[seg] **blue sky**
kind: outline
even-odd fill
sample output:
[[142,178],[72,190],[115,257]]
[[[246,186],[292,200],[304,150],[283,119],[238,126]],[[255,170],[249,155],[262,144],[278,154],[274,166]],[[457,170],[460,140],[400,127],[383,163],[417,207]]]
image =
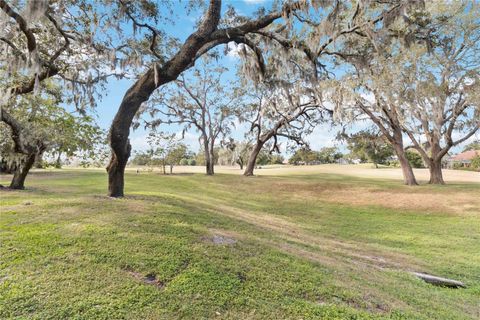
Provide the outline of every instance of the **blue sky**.
[[[98,102],[97,113],[97,122],[103,129],[108,129],[115,114],[125,93],[133,83],[133,80],[119,80],[112,78],[108,83],[102,100]],[[184,7],[188,1],[176,1],[173,7],[176,24],[164,26],[165,31],[181,40],[185,40],[194,30],[194,24],[196,20],[202,14],[199,10],[192,12],[188,15],[185,14],[186,11]],[[341,145],[334,139],[338,129],[325,124],[317,127],[311,135],[307,139],[313,149],[317,150],[323,147],[337,145],[343,151],[345,151],[345,147]],[[224,8],[228,5],[233,5],[238,13],[244,15],[250,15],[261,6],[270,7],[272,2],[268,0],[230,0],[223,3]],[[133,150],[145,150],[148,146],[146,139],[147,132],[141,127],[131,132],[130,139]],[[230,55],[222,58],[222,63],[231,70],[229,77],[233,81],[235,78],[234,72],[239,59],[234,55]],[[194,152],[198,151],[198,135],[193,129],[185,135],[184,141]],[[181,127],[172,125],[162,125],[159,130],[171,132],[181,132]],[[244,133],[244,129],[239,127],[232,136],[236,139],[243,139]],[[366,124],[358,124],[355,128],[362,128]]]

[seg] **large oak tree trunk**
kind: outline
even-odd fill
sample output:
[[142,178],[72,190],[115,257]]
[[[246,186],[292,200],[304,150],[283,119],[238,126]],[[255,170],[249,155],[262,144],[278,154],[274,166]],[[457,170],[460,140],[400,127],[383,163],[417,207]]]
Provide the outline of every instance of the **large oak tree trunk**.
[[[123,99],[118,111],[112,123],[109,134],[110,145],[112,153],[110,162],[107,168],[109,178],[108,183],[108,195],[111,197],[124,197],[124,173],[131,151],[131,146],[128,138],[131,125],[133,118],[143,102],[147,101],[150,96],[156,88],[153,75],[153,70],[149,70],[146,74],[139,79],[127,92]],[[169,82],[169,79],[162,79],[163,83]]]
[[203,137],[204,156],[205,164],[206,175],[211,175],[211,173],[209,173],[209,170],[211,166],[211,162],[209,150],[209,145],[205,134]]
[[429,167],[430,177],[429,184],[445,184],[443,177],[441,164],[441,160],[438,161],[432,160],[429,163]]
[[206,174],[209,175],[214,175],[214,161],[215,161],[214,157],[213,146],[211,145],[207,142],[204,143],[205,154],[205,158]]
[[26,177],[29,171],[32,167],[35,161],[35,153],[27,155],[25,160],[22,164],[18,165],[14,173],[10,186],[11,189],[24,189],[24,185]]
[[205,158],[206,174],[209,175],[214,175],[215,156],[214,155],[214,146],[215,140],[210,140],[209,142],[206,136],[204,136],[204,140]]
[[397,132],[395,137],[395,141],[393,141],[394,147],[395,152],[398,158],[402,171],[403,176],[404,184],[412,186],[418,184],[414,175],[413,170],[406,156],[406,153],[403,146],[403,141],[401,136],[401,132]]
[[402,171],[404,182],[404,184],[412,186],[414,185],[418,185],[418,184],[414,175],[413,170],[407,158],[406,157],[404,151],[403,153],[397,154]]
[[254,174],[254,170],[257,158],[262,148],[264,143],[262,142],[257,142],[252,151],[247,162],[245,171],[244,172],[244,176],[253,176]]
[[[442,149],[440,146],[440,142],[438,136],[434,136],[430,142],[431,147],[430,151],[431,153],[431,157],[427,157],[427,154],[423,153],[423,158],[428,164],[430,176],[429,184],[445,184],[443,178],[441,162],[442,162],[442,157],[441,153]],[[449,146],[447,150],[451,148]]]
[[212,176],[214,173],[214,168],[219,158],[215,157],[214,146],[215,140],[212,139],[212,141],[210,145],[210,166],[209,171]]
[[124,173],[127,162],[130,155],[131,147],[129,142],[127,140],[126,150],[123,152],[116,152],[112,150],[112,156],[109,164],[107,168],[109,178],[108,181],[108,193],[110,197],[124,197]]
[[209,175],[214,175],[214,167],[213,160],[209,159],[208,162],[206,159],[206,174]]

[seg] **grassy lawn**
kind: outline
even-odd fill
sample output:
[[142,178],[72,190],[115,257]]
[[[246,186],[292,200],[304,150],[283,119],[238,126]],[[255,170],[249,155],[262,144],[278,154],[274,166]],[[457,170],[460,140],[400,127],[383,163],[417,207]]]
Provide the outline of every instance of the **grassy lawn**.
[[[224,174],[209,177],[202,174],[161,175],[154,173],[126,174],[126,199],[110,199],[106,197],[106,174],[99,171],[61,170],[34,173],[27,181],[29,189],[21,192],[1,191],[0,238],[0,318],[53,319],[389,319],[480,319],[480,191],[480,184],[460,183],[438,186],[407,187],[394,180],[371,179],[328,174],[246,177]],[[425,272],[462,281],[468,285],[467,289],[449,289],[429,285],[411,275],[411,271]]]

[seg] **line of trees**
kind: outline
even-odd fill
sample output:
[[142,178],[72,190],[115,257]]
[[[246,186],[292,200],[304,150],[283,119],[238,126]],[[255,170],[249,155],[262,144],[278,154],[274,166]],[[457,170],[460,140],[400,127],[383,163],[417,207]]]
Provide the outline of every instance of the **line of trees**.
[[[365,156],[377,163],[392,149],[401,164],[405,184],[417,185],[406,149],[415,149],[430,170],[430,183],[443,184],[441,160],[454,147],[473,137],[480,127],[479,84],[480,38],[479,3],[467,0],[451,2],[395,1],[285,1],[246,17],[236,12],[233,4],[224,9],[221,0],[187,3],[185,10],[200,9],[203,13],[193,32],[180,42],[166,26],[172,25],[170,1],[160,4],[150,0],[98,0],[93,4],[90,0],[0,1],[0,98],[0,117],[11,146],[2,150],[2,159],[16,159],[13,187],[22,187],[35,158],[49,148],[55,148],[60,158],[63,153],[86,152],[94,149],[96,127],[90,117],[110,77],[132,79],[132,84],[125,93],[110,127],[108,137],[111,153],[108,170],[108,194],[113,197],[124,196],[124,172],[131,153],[129,132],[143,121],[154,131],[159,126],[174,124],[198,131],[207,174],[214,174],[215,146],[226,140],[236,126],[247,126],[247,145],[230,146],[233,161],[244,167],[246,176],[252,175],[261,153],[279,153],[281,142],[288,147],[306,147],[305,138],[315,127],[331,121],[345,125],[367,120],[377,128],[378,137],[368,140]],[[56,141],[42,132],[51,125],[53,131],[62,127],[54,117],[48,117],[48,124],[41,124],[33,105],[59,109],[54,114],[67,123]],[[222,79],[226,71],[220,45],[226,46],[224,53],[237,55],[241,61],[235,79]],[[163,135],[152,141],[151,156],[166,164],[169,138]],[[60,89],[53,102],[38,101],[52,96],[51,85]],[[364,140],[362,132],[349,138]]]
[[[166,174],[166,166],[170,167],[170,174],[173,174],[173,167],[177,165],[188,166],[205,166],[207,172],[210,166],[205,159],[205,153],[202,148],[196,153],[192,151],[174,134],[166,134],[162,132],[151,132],[148,138],[149,146],[148,150],[135,152],[129,164],[140,166],[145,166],[153,169],[153,167],[161,167],[164,174]],[[244,164],[249,157],[252,150],[252,144],[247,141],[235,141],[232,139],[221,147],[218,146],[213,148],[211,160],[214,165],[239,166],[240,170],[244,170]],[[280,154],[270,153],[266,147],[258,153],[255,165],[258,166],[278,164],[284,164],[285,158]]]
[[321,164],[336,163],[339,159],[343,158],[344,155],[340,152],[334,147],[325,147],[317,151],[312,150],[308,147],[299,148],[290,158],[289,161],[290,164]]

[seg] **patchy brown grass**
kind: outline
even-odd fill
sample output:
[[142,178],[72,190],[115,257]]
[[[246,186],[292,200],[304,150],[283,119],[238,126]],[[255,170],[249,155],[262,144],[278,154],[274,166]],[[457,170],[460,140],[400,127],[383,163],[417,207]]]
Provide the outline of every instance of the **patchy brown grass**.
[[354,206],[378,206],[390,209],[409,211],[424,212],[425,214],[438,213],[465,216],[480,216],[480,198],[476,192],[463,190],[434,188],[430,186],[422,186],[410,187],[399,184],[392,187],[382,188],[370,183],[351,183],[323,181],[321,177],[317,181],[293,179],[274,179],[267,184],[259,179],[246,184],[236,185],[234,190],[251,193],[273,193],[284,199],[307,200],[315,199],[321,202]]
[[295,194],[300,197],[305,196],[309,197],[316,196],[323,201],[333,203],[346,204],[356,206],[379,206],[396,210],[423,211],[427,213],[437,212],[442,213],[448,213],[458,215],[467,215],[480,216],[480,197],[470,192],[455,192],[451,194],[417,191],[419,192],[403,192],[399,190],[382,190],[366,188],[351,187],[347,189],[340,189],[334,190],[330,189],[324,189],[320,192],[313,190],[305,190]]

